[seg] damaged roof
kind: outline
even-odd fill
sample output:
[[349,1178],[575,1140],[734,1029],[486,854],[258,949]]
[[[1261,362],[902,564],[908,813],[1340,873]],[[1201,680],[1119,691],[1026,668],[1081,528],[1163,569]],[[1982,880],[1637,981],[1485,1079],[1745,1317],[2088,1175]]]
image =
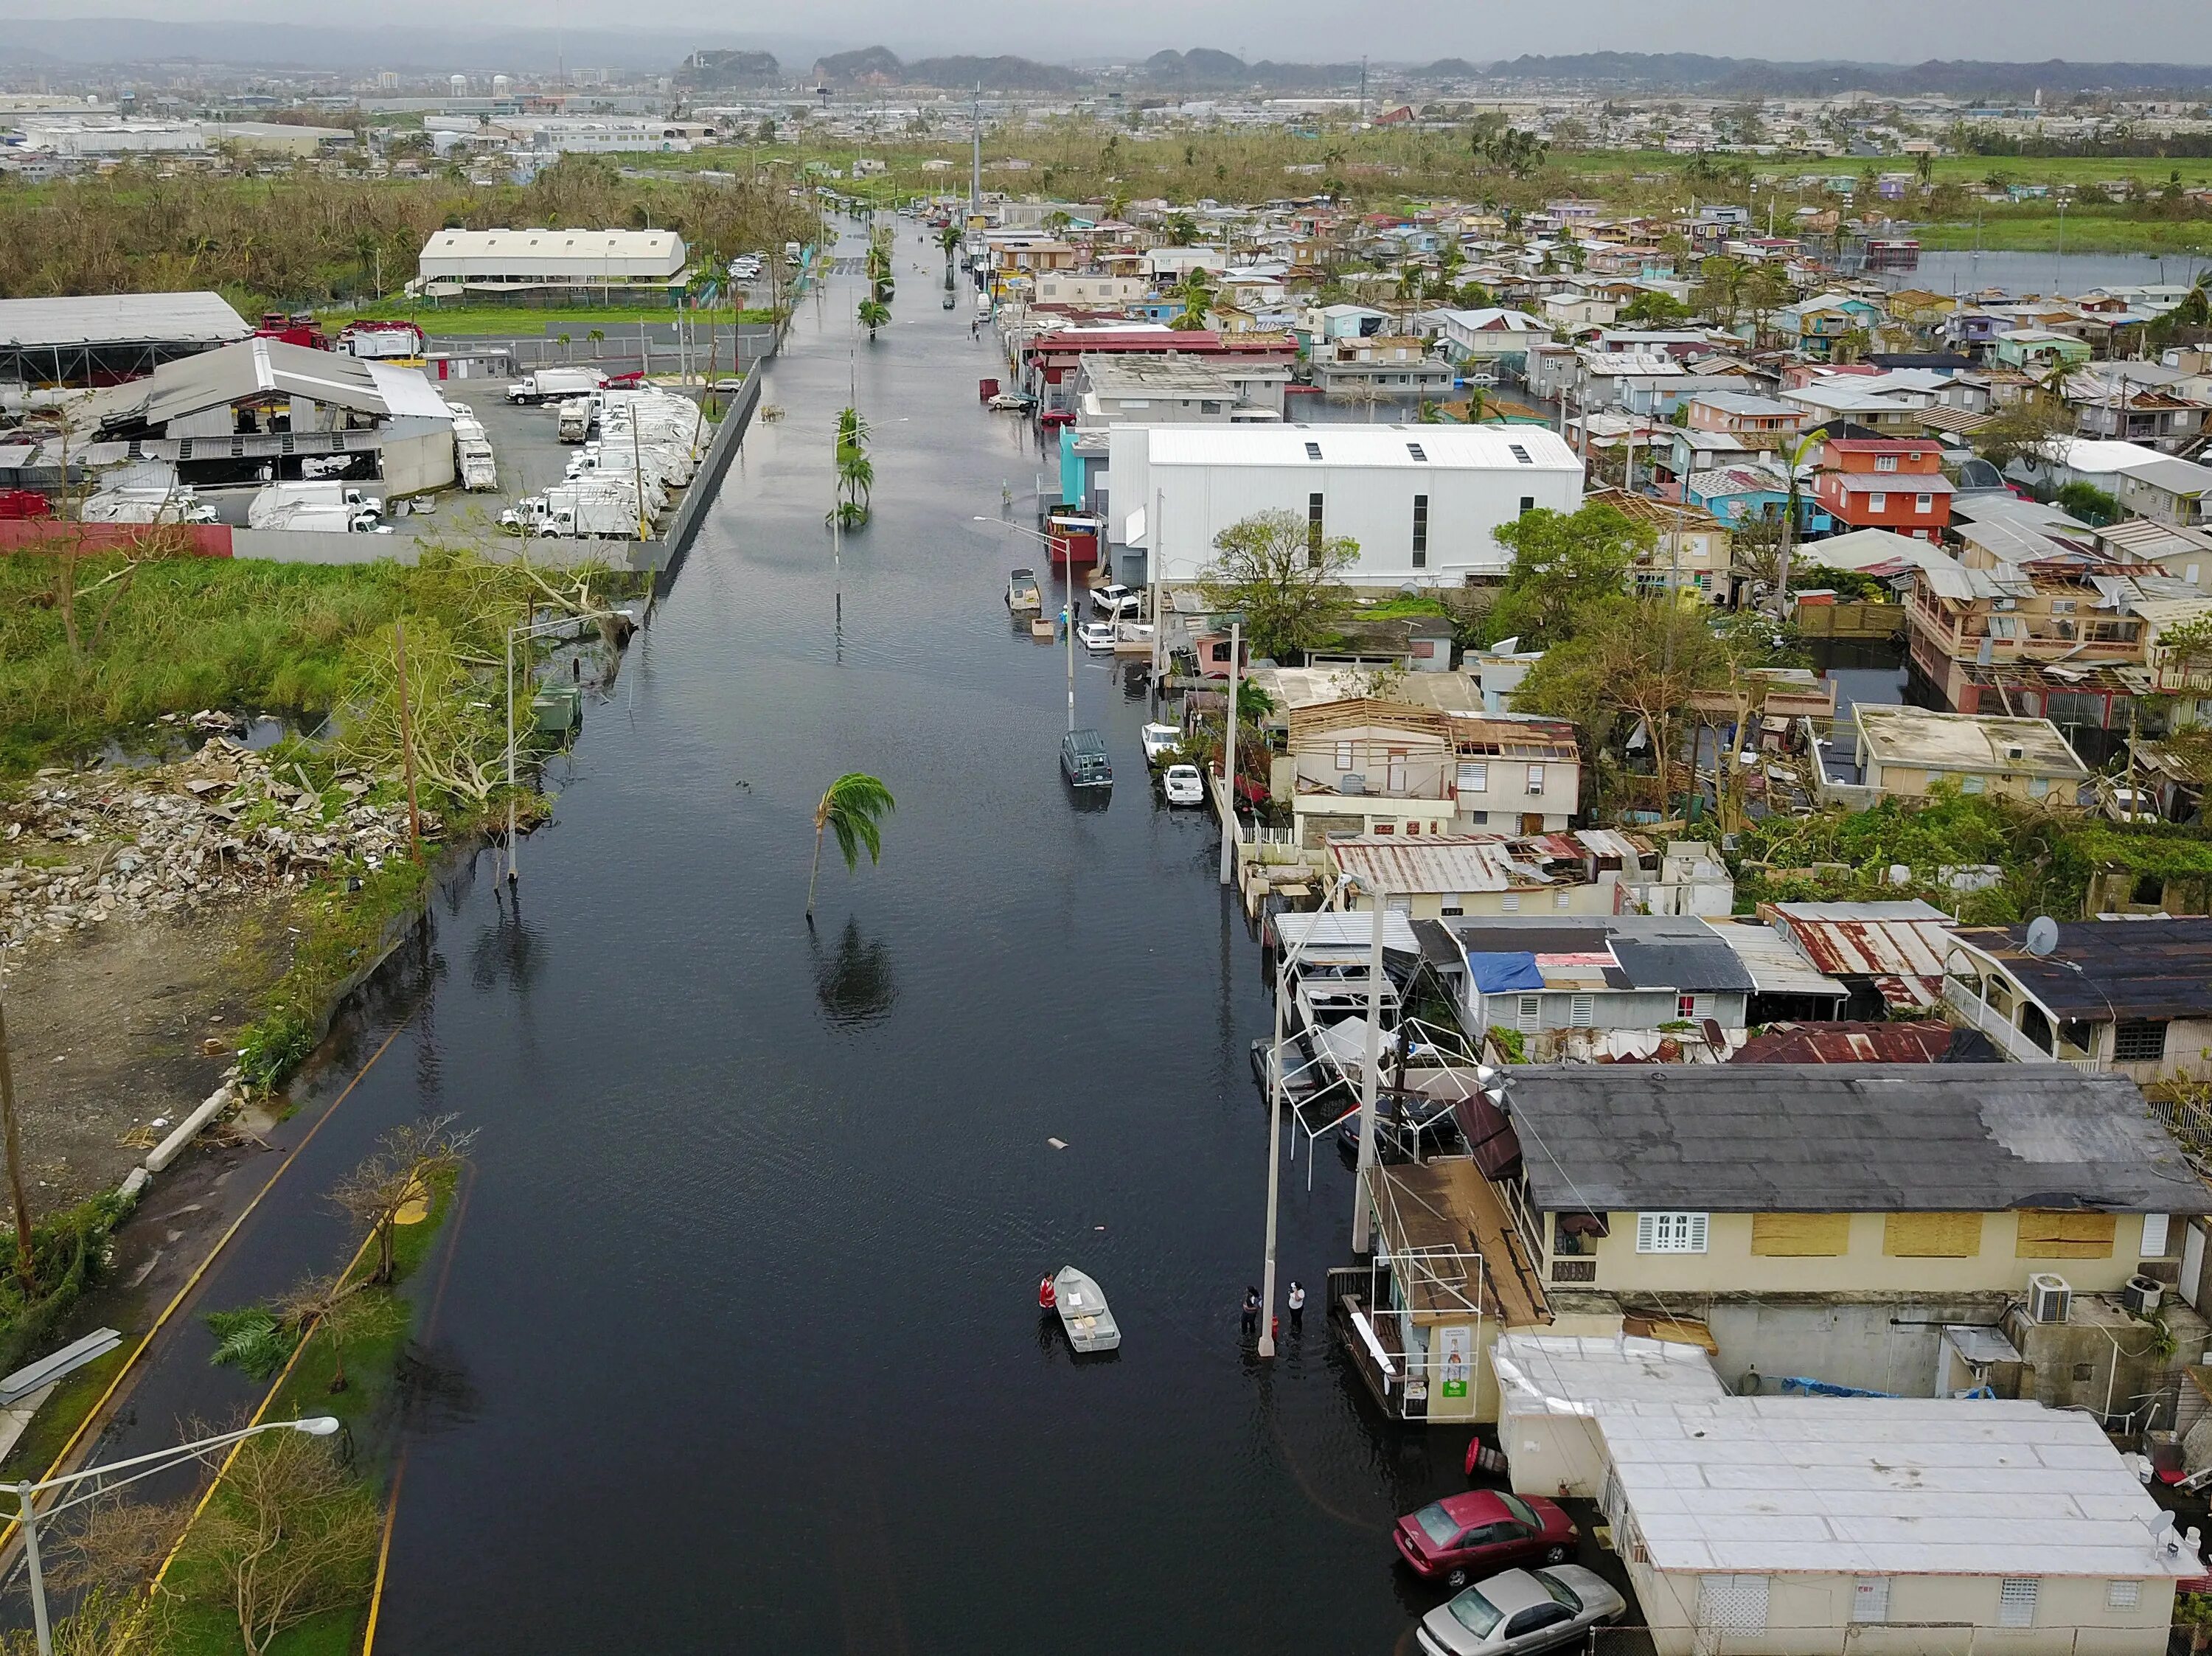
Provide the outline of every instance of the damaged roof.
[[2212,1212],[2212,1196],[2130,1079],[2055,1065],[1877,1065],[1698,1066],[1567,1065],[1516,1067],[1510,1073],[1507,1109],[1536,1206],[1546,1210],[1865,1212],[2078,1209],[2135,1212]]
[[2005,971],[2048,1010],[2061,1019],[2100,1022],[2130,1018],[2212,1020],[2212,918],[2187,918],[2059,923],[2057,945],[2050,955],[2039,957],[2027,951],[2025,925],[1960,929],[1957,938],[2002,962]]

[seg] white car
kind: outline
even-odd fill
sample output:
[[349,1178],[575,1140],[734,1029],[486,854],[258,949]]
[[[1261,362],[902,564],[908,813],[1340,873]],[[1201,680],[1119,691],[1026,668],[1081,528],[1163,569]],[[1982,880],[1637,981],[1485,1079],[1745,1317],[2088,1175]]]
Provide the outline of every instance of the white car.
[[1626,1599],[1601,1577],[1581,1565],[1565,1564],[1531,1569],[1511,1569],[1470,1586],[1424,1618],[1418,1629],[1419,1647],[1429,1656],[1525,1656],[1583,1641],[1593,1626],[1619,1618],[1626,1610]]
[[1178,749],[1182,743],[1183,732],[1178,725],[1149,722],[1141,727],[1140,735],[1144,752],[1148,764],[1158,765],[1170,754]]
[[1077,630],[1078,641],[1087,650],[1096,652],[1111,652],[1115,646],[1115,628],[1110,622],[1093,622],[1081,624]]
[[1093,612],[1109,620],[1138,616],[1141,612],[1141,600],[1138,594],[1118,582],[1094,588],[1090,594]]
[[1197,767],[1184,762],[1169,766],[1161,777],[1163,791],[1167,804],[1172,806],[1194,806],[1202,804],[1204,800],[1204,784]]

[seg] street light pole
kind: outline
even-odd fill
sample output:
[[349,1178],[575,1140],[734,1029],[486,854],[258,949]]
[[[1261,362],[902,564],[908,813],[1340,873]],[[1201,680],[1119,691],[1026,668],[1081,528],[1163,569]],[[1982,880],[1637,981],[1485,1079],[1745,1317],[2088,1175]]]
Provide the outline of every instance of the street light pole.
[[1370,1211],[1367,1189],[1368,1177],[1376,1162],[1376,1113],[1381,1056],[1381,1030],[1382,989],[1385,976],[1384,931],[1388,913],[1385,889],[1362,880],[1355,880],[1368,894],[1373,904],[1367,1017],[1360,1095],[1358,1144],[1352,1249],[1356,1255],[1370,1252]]
[[131,1471],[131,1476],[112,1482],[94,1482],[93,1489],[56,1503],[46,1515],[50,1517],[212,1450],[227,1447],[267,1431],[290,1430],[320,1438],[337,1433],[341,1423],[332,1416],[264,1422],[209,1438],[40,1482],[22,1482],[6,1486],[19,1498],[18,1520],[23,1536],[39,1656],[53,1656],[52,1629],[38,1541],[35,1496],[48,1490],[63,1489],[91,1480],[106,1480],[118,1472]]
[[1218,883],[1231,885],[1234,877],[1234,845],[1237,833],[1236,810],[1238,672],[1241,647],[1241,621],[1232,621],[1228,700],[1223,770],[1223,780],[1226,794],[1223,818]]

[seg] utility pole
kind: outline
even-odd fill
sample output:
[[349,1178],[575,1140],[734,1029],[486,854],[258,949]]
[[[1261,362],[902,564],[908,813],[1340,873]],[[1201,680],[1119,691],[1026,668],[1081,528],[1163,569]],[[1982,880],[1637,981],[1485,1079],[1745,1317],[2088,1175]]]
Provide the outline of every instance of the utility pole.
[[1381,1054],[1382,988],[1385,979],[1384,930],[1388,912],[1385,889],[1376,885],[1369,891],[1373,906],[1367,1020],[1359,1105],[1359,1131],[1352,1248],[1356,1256],[1366,1254],[1371,1250],[1371,1223],[1366,1179],[1376,1164],[1376,1112]]
[[1241,621],[1232,621],[1223,776],[1225,795],[1222,827],[1219,883],[1229,886],[1234,878],[1235,842],[1237,835],[1236,805],[1238,678],[1241,653]]
[[4,1013],[4,992],[0,992],[0,1132],[4,1132],[4,1146],[16,1242],[15,1273],[27,1292],[35,1288],[31,1246],[31,1228],[21,1172],[21,1151]]
[[980,211],[981,130],[980,81],[975,86],[971,109],[971,186],[969,202],[969,213],[971,219]]
[[404,621],[395,621],[395,639],[399,721],[408,800],[411,853],[419,858],[421,852],[421,823],[417,796],[416,777],[404,633]]

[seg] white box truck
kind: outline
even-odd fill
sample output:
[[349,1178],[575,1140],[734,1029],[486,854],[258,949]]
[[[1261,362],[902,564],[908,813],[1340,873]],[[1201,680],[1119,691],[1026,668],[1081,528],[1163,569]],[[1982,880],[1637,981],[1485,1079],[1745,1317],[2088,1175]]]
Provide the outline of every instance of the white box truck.
[[533,407],[547,401],[557,401],[596,391],[604,385],[604,377],[595,370],[563,368],[540,370],[507,385],[505,393],[507,402]]
[[500,518],[502,526],[524,533],[540,537],[638,538],[641,519],[635,493],[595,486],[568,486],[550,488],[543,496],[526,497]]
[[394,531],[382,523],[379,513],[362,507],[340,504],[302,502],[287,507],[261,522],[250,525],[254,529],[300,532],[390,534]]
[[248,506],[247,527],[258,529],[282,526],[276,521],[299,507],[343,507],[381,517],[386,503],[358,485],[336,482],[287,482],[270,484],[258,490]]

